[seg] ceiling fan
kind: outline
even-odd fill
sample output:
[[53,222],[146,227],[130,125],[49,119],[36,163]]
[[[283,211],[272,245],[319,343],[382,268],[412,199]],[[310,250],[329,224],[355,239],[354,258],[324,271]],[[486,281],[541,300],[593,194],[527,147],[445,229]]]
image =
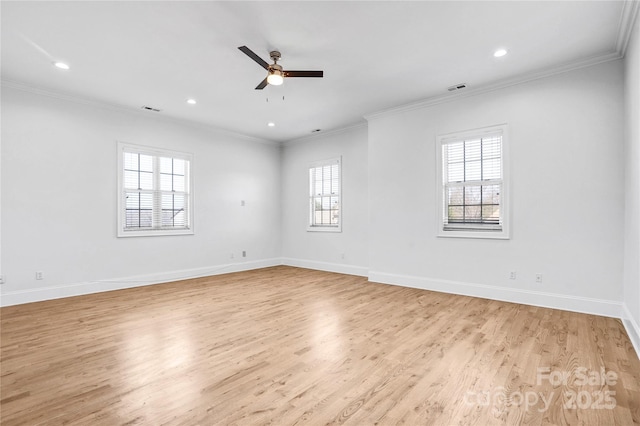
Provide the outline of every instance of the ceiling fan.
[[268,71],[267,77],[254,89],[261,90],[269,84],[274,85],[281,85],[285,77],[323,77],[323,71],[291,71],[283,70],[281,66],[276,63],[281,57],[280,51],[271,51],[270,56],[274,63],[273,64],[269,64],[246,46],[240,46],[239,49],[261,66]]

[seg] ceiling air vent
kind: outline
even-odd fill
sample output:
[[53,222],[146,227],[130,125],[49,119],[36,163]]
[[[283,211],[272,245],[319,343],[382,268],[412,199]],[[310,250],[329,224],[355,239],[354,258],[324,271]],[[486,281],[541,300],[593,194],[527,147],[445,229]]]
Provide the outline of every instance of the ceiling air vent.
[[462,84],[459,84],[448,87],[447,91],[454,91],[466,88],[466,84],[464,83],[460,83]]
[[142,106],[141,108],[145,110],[156,112],[160,112],[161,110],[159,109],[147,106]]

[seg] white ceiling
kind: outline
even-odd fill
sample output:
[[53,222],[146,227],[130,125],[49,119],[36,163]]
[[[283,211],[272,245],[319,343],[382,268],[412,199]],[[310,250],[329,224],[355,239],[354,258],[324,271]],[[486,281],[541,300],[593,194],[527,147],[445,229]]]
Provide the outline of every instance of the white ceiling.
[[[625,10],[630,8],[619,1],[504,1],[492,2],[412,1],[236,2],[209,1],[1,2],[2,79],[7,82],[110,104],[139,109],[143,104],[163,110],[157,114],[206,124],[246,135],[277,141],[285,141],[309,135],[312,129],[333,130],[364,122],[363,116],[388,108],[448,94],[446,87],[464,82],[471,90],[533,73],[614,57],[620,54],[620,35],[625,29]],[[280,50],[284,69],[324,71],[324,78],[290,78],[281,86],[269,86],[262,91],[253,90],[267,72],[236,48],[245,44],[269,63],[269,50]],[[54,60],[66,61],[72,69],[64,72],[51,65]],[[510,54],[498,59],[491,54],[499,47],[507,48]],[[187,105],[187,97],[198,100],[197,105]],[[277,124],[272,129],[266,126],[270,120]]]

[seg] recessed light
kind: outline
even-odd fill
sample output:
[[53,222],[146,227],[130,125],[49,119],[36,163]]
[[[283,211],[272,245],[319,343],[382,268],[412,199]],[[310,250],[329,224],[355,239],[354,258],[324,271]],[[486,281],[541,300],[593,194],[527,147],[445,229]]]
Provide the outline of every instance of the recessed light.
[[274,127],[275,125],[275,123],[273,122],[269,122],[267,125],[270,127]]
[[502,57],[506,55],[507,54],[507,50],[503,49],[499,49],[494,52],[494,57]]
[[68,64],[61,62],[55,62],[54,65],[55,66],[60,69],[67,70],[71,69],[70,68]]
[[186,102],[189,104],[194,105],[197,103],[195,99],[188,99]]

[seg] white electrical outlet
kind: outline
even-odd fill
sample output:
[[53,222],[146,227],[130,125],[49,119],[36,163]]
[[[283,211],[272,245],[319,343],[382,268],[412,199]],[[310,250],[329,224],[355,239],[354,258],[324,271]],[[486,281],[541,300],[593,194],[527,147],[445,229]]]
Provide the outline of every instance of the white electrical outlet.
[[541,273],[537,273],[535,277],[535,281],[538,283],[541,283],[542,281],[542,275]]
[[36,271],[35,275],[35,279],[38,280],[42,280],[44,279],[43,274],[43,272],[41,271]]
[[509,275],[509,279],[514,280],[515,280],[517,275],[516,272],[517,271],[511,271]]
[[242,251],[242,257],[246,257],[246,251]]

